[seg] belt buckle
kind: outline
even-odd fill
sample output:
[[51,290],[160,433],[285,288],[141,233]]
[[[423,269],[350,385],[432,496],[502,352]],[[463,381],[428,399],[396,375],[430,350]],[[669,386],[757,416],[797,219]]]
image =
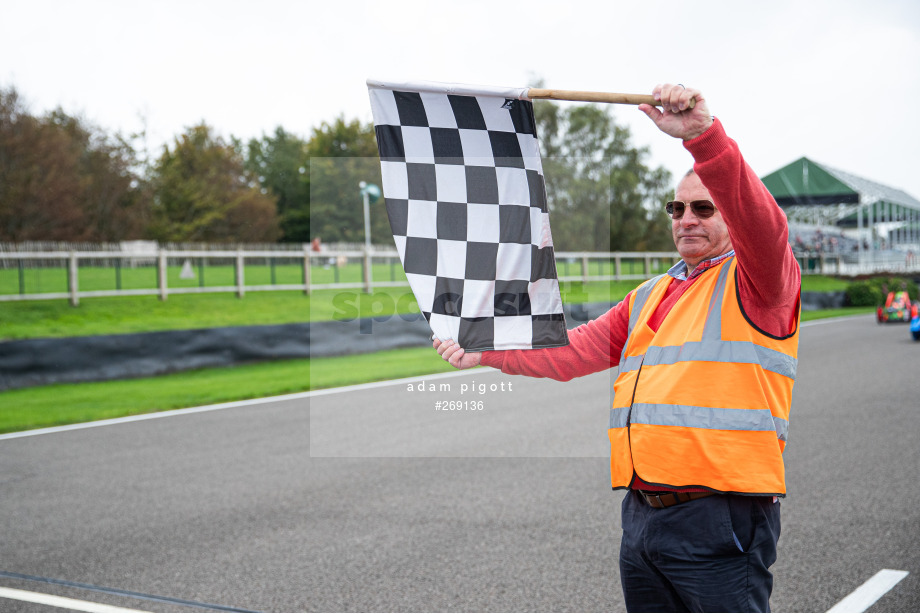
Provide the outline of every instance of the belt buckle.
[[[640,491],[640,493],[649,505],[654,508],[658,509],[662,509],[667,507],[664,503],[661,498],[661,493],[657,493]],[[658,506],[653,505],[653,501],[657,501]]]

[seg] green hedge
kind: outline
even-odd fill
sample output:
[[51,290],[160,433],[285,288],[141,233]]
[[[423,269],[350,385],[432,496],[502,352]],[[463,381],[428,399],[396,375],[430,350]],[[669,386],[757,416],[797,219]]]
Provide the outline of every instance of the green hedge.
[[899,277],[879,277],[850,283],[846,290],[846,304],[850,306],[878,306],[884,304],[888,292],[906,289],[911,300],[914,301],[918,300],[918,286],[913,280]]

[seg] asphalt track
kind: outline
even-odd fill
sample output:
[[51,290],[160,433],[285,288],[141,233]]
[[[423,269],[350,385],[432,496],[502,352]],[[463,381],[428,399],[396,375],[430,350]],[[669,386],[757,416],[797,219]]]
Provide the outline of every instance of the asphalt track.
[[[479,370],[425,382],[451,390],[409,391],[407,383],[260,402],[216,410],[0,440],[0,610],[14,612],[71,610],[25,600],[9,589],[150,611],[205,611],[205,604],[262,611],[623,611],[617,564],[620,493],[610,491],[605,446],[611,372],[563,384]],[[920,466],[920,343],[911,342],[905,326],[875,324],[871,316],[809,324],[802,330],[799,373],[786,457],[789,495],[783,502],[783,524],[772,604],[774,611],[825,612],[883,568],[910,572],[867,611],[920,612],[920,493],[915,482]],[[454,410],[434,409],[437,401],[468,404]],[[38,578],[82,584],[64,587]],[[198,603],[190,605],[152,597],[176,598]],[[99,587],[141,593],[126,596]]]

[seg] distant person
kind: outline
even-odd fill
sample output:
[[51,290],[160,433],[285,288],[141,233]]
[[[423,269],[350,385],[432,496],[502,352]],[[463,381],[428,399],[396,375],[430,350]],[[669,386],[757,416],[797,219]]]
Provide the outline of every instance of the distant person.
[[[311,242],[311,251],[318,253],[325,251],[325,246],[321,242],[321,237],[314,237]],[[336,264],[336,258],[331,256],[326,259],[323,269],[329,269]]]
[[780,498],[786,493],[783,457],[797,360],[801,274],[789,243],[786,217],[708,107],[701,91],[677,85],[660,85],[652,91],[663,107],[639,106],[663,133],[681,139],[696,163],[677,185],[675,199],[666,204],[680,261],[665,274],[642,284],[602,317],[571,330],[568,347],[519,351],[466,352],[452,341],[433,340],[438,353],[454,367],[492,366],[506,373],[566,380],[618,366],[610,426],[612,488],[629,490],[623,501],[620,576],[628,610],[677,612],[768,611],[780,524]]

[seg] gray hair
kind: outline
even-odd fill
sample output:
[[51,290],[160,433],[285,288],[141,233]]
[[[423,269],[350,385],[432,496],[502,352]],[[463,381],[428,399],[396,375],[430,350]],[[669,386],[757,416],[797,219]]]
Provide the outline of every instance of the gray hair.
[[691,167],[678,181],[675,187],[675,192],[682,182],[689,177],[696,174],[695,170]]

